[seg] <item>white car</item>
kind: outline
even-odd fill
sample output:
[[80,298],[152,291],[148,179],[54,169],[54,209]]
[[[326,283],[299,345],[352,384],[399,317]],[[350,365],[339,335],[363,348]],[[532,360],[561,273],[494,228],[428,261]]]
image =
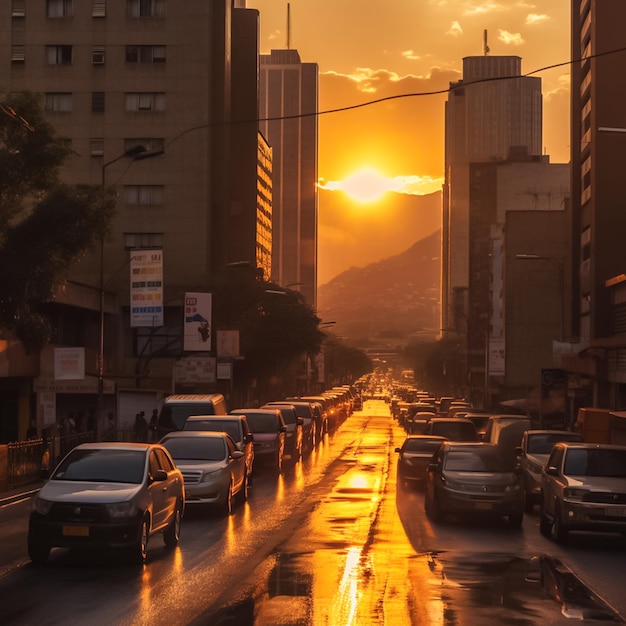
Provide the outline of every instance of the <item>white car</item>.
[[234,498],[238,497],[243,503],[248,498],[249,479],[244,452],[240,451],[231,436],[224,432],[196,431],[181,431],[168,434],[160,442],[169,452],[184,477],[186,504],[210,504],[219,507],[224,514],[228,515],[232,514]]
[[146,558],[149,537],[162,532],[166,546],[174,546],[179,542],[181,520],[185,506],[183,476],[166,450],[158,444],[130,443],[85,443],[76,447],[65,456],[34,499],[29,521],[28,552],[33,563],[40,564],[46,561],[52,547],[80,548],[93,547],[126,548],[135,562],[143,563]]

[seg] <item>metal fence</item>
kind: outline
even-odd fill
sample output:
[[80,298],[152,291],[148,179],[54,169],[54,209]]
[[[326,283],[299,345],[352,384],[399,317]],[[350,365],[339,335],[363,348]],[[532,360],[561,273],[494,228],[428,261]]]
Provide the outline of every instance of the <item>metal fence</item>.
[[35,439],[31,440],[9,443],[7,447],[8,451],[8,487],[12,488],[33,482],[37,480],[41,477],[42,463],[47,446],[43,439]]

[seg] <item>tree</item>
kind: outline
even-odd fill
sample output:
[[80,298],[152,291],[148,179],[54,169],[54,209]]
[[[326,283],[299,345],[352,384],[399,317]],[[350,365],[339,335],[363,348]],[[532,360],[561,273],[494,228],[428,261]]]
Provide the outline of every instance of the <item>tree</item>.
[[38,311],[40,305],[50,299],[55,285],[62,281],[71,267],[109,230],[115,205],[114,195],[110,190],[103,194],[100,186],[72,185],[63,184],[60,179],[60,168],[72,152],[66,141],[55,136],[54,129],[45,119],[38,96],[30,93],[8,95],[0,105],[0,268],[0,326],[14,333],[23,343],[27,351],[37,350],[50,339],[51,331],[49,320]]

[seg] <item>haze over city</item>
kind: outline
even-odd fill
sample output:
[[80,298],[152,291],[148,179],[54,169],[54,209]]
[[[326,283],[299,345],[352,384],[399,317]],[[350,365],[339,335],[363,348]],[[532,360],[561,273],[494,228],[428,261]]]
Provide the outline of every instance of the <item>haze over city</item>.
[[[422,195],[439,192],[443,179],[444,143],[444,105],[450,83],[461,78],[463,57],[485,54],[485,30],[489,55],[514,55],[522,58],[522,72],[542,78],[543,108],[543,145],[552,162],[569,162],[569,114],[570,2],[562,1],[479,2],[443,0],[396,0],[386,3],[326,0],[297,0],[293,1],[249,0],[246,6],[260,10],[261,53],[288,47],[297,49],[303,62],[318,63],[320,87],[318,284],[323,284],[352,265],[361,266],[399,252],[433,231],[433,216],[424,216],[423,232],[412,228],[388,215],[390,194]],[[377,245],[364,245],[363,237],[354,235],[364,220],[368,231],[375,233]],[[290,29],[286,28],[289,3]]]

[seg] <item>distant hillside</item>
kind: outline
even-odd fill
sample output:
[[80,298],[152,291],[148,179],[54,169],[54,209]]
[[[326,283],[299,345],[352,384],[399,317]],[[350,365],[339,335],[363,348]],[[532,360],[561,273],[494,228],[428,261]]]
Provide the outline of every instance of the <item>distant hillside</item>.
[[361,268],[352,267],[318,289],[318,313],[323,320],[336,322],[330,329],[332,333],[344,338],[350,343],[359,347],[394,348],[405,344],[413,337],[434,338],[438,332],[439,323],[440,253],[440,230],[416,243],[404,252]]

